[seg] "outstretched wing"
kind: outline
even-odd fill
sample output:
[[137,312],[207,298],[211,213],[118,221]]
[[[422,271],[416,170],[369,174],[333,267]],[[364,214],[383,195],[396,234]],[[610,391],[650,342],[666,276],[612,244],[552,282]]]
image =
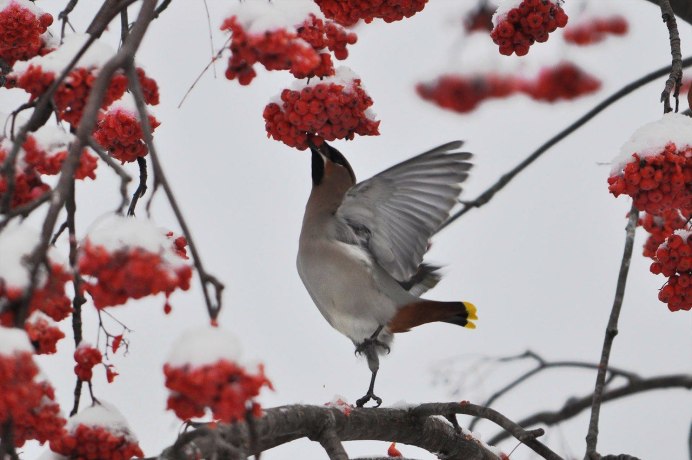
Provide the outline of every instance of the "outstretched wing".
[[447,218],[461,191],[461,183],[465,181],[472,164],[467,161],[472,157],[471,153],[457,151],[464,142],[454,141],[440,146],[394,166],[365,181],[353,186],[347,193],[335,216],[351,228],[362,246],[367,247],[379,265],[398,281],[407,282],[415,275],[427,249],[429,240]]

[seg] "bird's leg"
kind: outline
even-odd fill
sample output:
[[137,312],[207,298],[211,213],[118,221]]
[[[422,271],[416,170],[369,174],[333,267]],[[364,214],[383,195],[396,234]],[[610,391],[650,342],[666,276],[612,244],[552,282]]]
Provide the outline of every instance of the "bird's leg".
[[385,343],[378,340],[378,336],[384,326],[379,326],[372,336],[356,347],[356,354],[365,354],[368,361],[368,365],[372,374],[370,384],[366,394],[361,398],[356,401],[357,407],[363,407],[369,400],[374,400],[376,404],[375,407],[379,407],[382,403],[382,399],[374,394],[374,386],[377,373],[379,369],[379,359],[376,348],[378,346],[384,347],[389,354],[390,349]]

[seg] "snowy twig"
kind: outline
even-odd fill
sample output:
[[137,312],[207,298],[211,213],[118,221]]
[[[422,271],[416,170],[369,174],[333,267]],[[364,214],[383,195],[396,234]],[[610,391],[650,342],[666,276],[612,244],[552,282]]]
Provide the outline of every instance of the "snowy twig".
[[[606,402],[644,392],[656,390],[676,388],[692,390],[692,374],[680,375],[669,375],[646,378],[632,381],[627,384],[607,391],[602,394],[601,402]],[[551,426],[569,420],[590,407],[593,399],[593,393],[582,397],[569,399],[562,408],[556,411],[546,411],[534,414],[517,422],[520,426],[527,427],[539,425]],[[489,439],[488,444],[496,444],[510,437],[508,433],[502,432]]]
[[[547,361],[531,350],[527,351],[519,355],[495,359],[499,362],[508,362],[526,358],[530,358],[536,361],[536,366],[525,372],[515,379],[491,395],[483,404],[485,406],[490,406],[498,399],[522,383],[545,370],[550,369],[567,367],[591,369],[599,369],[597,364],[578,361]],[[607,370],[610,375],[609,379],[618,376],[624,377],[630,381],[638,379],[639,376],[631,372],[616,368],[611,367]],[[481,418],[475,417],[468,426],[472,431]]]
[[585,459],[597,460],[598,456],[596,449],[597,445],[599,416],[601,404],[613,341],[618,332],[618,322],[624,296],[628,273],[632,256],[635,232],[638,222],[639,213],[633,203],[630,211],[626,231],[626,241],[618,277],[614,301],[605,334],[604,342],[593,395],[588,432],[586,438],[587,446]]
[[[219,280],[205,270],[188,226],[183,216],[172,189],[164,173],[153,141],[152,130],[149,121],[142,90],[134,65],[130,64],[126,69],[130,90],[133,94],[139,115],[144,139],[151,159],[156,183],[162,187],[184,235],[186,239],[193,259],[193,263],[199,276],[207,310],[211,319],[215,320],[220,312],[222,293],[224,286]],[[213,301],[209,291],[210,284],[214,290],[214,299]]]
[[143,197],[147,190],[147,181],[148,177],[147,170],[147,163],[145,158],[141,157],[137,157],[137,162],[139,169],[139,184],[132,197],[127,213],[128,216],[134,216],[137,203],[140,198]]
[[661,100],[664,104],[664,114],[672,111],[670,100],[671,91],[673,91],[673,96],[675,100],[675,112],[678,112],[679,106],[679,100],[678,98],[681,85],[682,75],[682,64],[681,43],[675,15],[671,6],[669,0],[659,0],[663,20],[666,24],[669,32],[669,37],[672,59],[672,63],[669,77],[666,82],[665,87],[661,95]]
[[[604,100],[573,123],[547,141],[514,168],[500,177],[496,182],[475,199],[464,203],[461,209],[448,218],[446,222],[439,229],[445,228],[473,208],[479,208],[486,204],[502,189],[520,173],[543,154],[611,105],[641,87],[670,72],[671,67],[667,66],[650,73],[630,83]],[[680,65],[684,68],[692,65],[692,57],[683,59]]]

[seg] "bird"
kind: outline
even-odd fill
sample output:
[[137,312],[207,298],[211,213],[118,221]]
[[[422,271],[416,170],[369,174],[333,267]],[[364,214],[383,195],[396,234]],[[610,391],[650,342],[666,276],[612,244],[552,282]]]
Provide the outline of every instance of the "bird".
[[461,185],[469,176],[471,153],[459,151],[464,142],[454,141],[441,145],[393,166],[358,184],[352,168],[344,155],[324,140],[318,145],[310,140],[312,176],[312,188],[306,205],[299,241],[297,260],[298,274],[314,303],[329,324],[352,341],[356,348],[356,354],[365,356],[372,375],[366,394],[355,402],[359,408],[372,400],[378,408],[383,400],[373,392],[381,355],[389,353],[394,334],[406,332],[415,327],[429,322],[443,322],[474,329],[477,318],[476,308],[472,303],[463,301],[446,302],[424,299],[419,297],[441,280],[440,267],[422,262],[431,238],[447,219],[462,189]]

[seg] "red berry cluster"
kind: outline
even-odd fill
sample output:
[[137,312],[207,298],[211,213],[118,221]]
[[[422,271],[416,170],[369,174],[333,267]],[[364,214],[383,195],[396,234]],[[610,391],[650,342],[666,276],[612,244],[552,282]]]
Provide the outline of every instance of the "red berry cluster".
[[568,62],[564,62],[554,67],[543,69],[536,80],[525,85],[523,91],[533,98],[539,100],[553,102],[557,100],[571,100],[596,91],[600,88],[601,82],[597,79],[584,71],[574,64]]
[[403,457],[402,453],[397,449],[396,444],[395,442],[392,442],[389,447],[387,451],[387,456],[389,457],[396,458]]
[[156,81],[152,78],[148,77],[143,69],[139,67],[136,68],[136,73],[142,90],[144,102],[149,105],[158,105],[160,101],[159,89]]
[[272,102],[266,106],[263,114],[268,135],[292,147],[304,150],[308,147],[308,138],[314,135],[319,144],[320,139],[330,141],[337,139],[353,139],[355,134],[364,135],[378,135],[379,121],[372,120],[366,111],[372,104],[372,100],[360,86],[360,79],[354,79],[348,87],[337,83],[321,83],[298,90],[284,89],[281,94],[281,105]]
[[260,406],[252,400],[258,395],[261,388],[265,386],[272,388],[270,381],[266,378],[261,365],[257,374],[252,374],[238,364],[222,359],[213,364],[194,367],[188,365],[179,367],[175,367],[168,364],[164,365],[165,386],[172,391],[167,401],[167,408],[173,410],[178,417],[183,420],[204,416],[206,409],[210,409],[215,419],[225,422],[230,422],[244,419],[248,410],[252,410],[254,416],[260,416]]
[[[48,275],[44,285],[35,290],[30,302],[29,311],[31,313],[38,311],[43,313],[55,321],[60,321],[68,317],[72,311],[71,302],[65,292],[65,284],[72,279],[71,274],[62,266],[58,264],[50,264],[51,271]],[[11,303],[20,301],[24,293],[23,289],[5,285],[4,281],[0,278],[0,303],[7,301]],[[10,309],[6,309],[0,317],[0,325],[8,327],[12,326],[14,321],[14,312]]]
[[56,346],[58,341],[66,336],[49,317],[38,313],[34,313],[26,321],[24,327],[30,340],[34,346],[37,354],[52,354],[57,352]]
[[[100,115],[94,134],[95,140],[115,158],[121,161],[122,163],[135,161],[139,157],[145,157],[148,153],[148,149],[143,139],[143,133],[141,124],[136,114],[121,108],[110,109]],[[148,119],[152,132],[160,124],[155,117],[148,115]]]
[[581,46],[594,44],[603,41],[608,34],[617,35],[623,35],[627,33],[628,29],[628,22],[624,17],[617,15],[611,17],[599,18],[594,18],[575,24],[569,26],[565,31],[564,37],[567,42]]
[[685,215],[676,209],[671,209],[662,212],[659,216],[647,213],[643,213],[639,220],[639,224],[650,234],[644,245],[643,251],[643,255],[648,258],[655,259],[656,252],[659,246],[676,230],[683,229],[691,216],[692,218],[692,213]]
[[667,282],[659,292],[658,299],[667,304],[670,311],[687,310],[692,310],[692,242],[689,238],[690,232],[678,230],[657,248],[655,261],[651,264],[650,271],[655,274],[662,274],[668,278]]
[[[79,267],[80,273],[93,277],[93,281],[85,280],[85,288],[92,298],[96,307],[101,308],[123,304],[129,299],[137,299],[150,295],[161,293],[168,295],[178,288],[185,290],[189,289],[192,271],[189,265],[172,266],[165,262],[162,254],[153,253],[138,247],[126,247],[112,252],[101,246],[92,245],[88,240],[82,248],[79,259]],[[171,249],[178,252],[180,249]]]
[[523,0],[517,7],[511,9],[497,21],[491,33],[491,37],[494,43],[499,45],[500,54],[507,55],[515,53],[519,56],[526,55],[531,45],[535,42],[544,42],[548,40],[549,34],[558,28],[566,26],[568,18],[560,4],[561,0]]
[[9,355],[5,354],[0,355],[0,421],[3,425],[11,420],[15,428],[15,435],[14,444],[18,447],[23,445],[26,440],[33,439],[43,442],[50,440],[61,434],[65,420],[60,417],[59,408],[55,402],[53,389],[45,382],[37,382],[35,378],[39,371],[29,352],[21,352],[17,351]]
[[431,101],[441,107],[461,113],[466,113],[472,111],[484,100],[495,98],[504,98],[516,92],[520,87],[520,82],[512,77],[492,75],[481,76],[443,75],[433,82],[429,83],[421,83],[416,86],[417,93],[424,99]]
[[139,458],[145,457],[137,442],[128,432],[103,426],[86,425],[79,423],[65,435],[50,442],[50,447],[52,451],[72,459],[85,460],[128,460],[134,457]]
[[41,36],[53,22],[52,15],[45,13],[41,14],[33,4],[26,0],[12,0],[0,13],[0,58],[11,67],[17,60],[26,60],[40,54],[45,46]]
[[479,31],[482,32],[491,32],[493,28],[492,18],[495,11],[487,2],[481,2],[478,6],[467,15],[463,20],[463,24],[466,31],[468,33]]
[[169,232],[165,235],[169,238],[173,240],[173,251],[181,258],[186,260],[189,259],[187,252],[187,239],[183,236],[175,237],[173,232]]
[[[23,168],[15,173],[15,180],[12,198],[10,201],[10,207],[15,208],[35,200],[40,197],[50,189],[50,186],[44,183],[41,179],[40,175],[34,170],[30,168]],[[0,197],[8,191],[7,182],[4,177],[0,177]],[[0,162],[4,161],[5,157],[5,152],[0,150]]]
[[375,18],[380,18],[389,23],[408,18],[423,10],[428,0],[350,0],[346,1],[340,0],[315,0],[318,5],[325,16],[345,26],[350,26],[355,24],[361,19],[368,23],[372,22]]
[[335,74],[330,54],[321,51],[327,49],[333,52],[336,58],[342,60],[348,56],[347,45],[356,43],[356,35],[329,21],[325,22],[311,14],[304,22],[292,30],[280,29],[257,33],[251,33],[246,31],[238,17],[233,16],[225,20],[221,29],[230,31],[232,35],[230,46],[231,54],[225,76],[230,80],[237,79],[241,85],[248,85],[256,75],[253,65],[260,62],[267,70],[289,70],[296,78],[321,77]]
[[674,143],[669,143],[658,154],[641,157],[637,154],[633,155],[634,161],[627,163],[622,173],[608,178],[609,190],[616,197],[622,194],[630,195],[634,200],[634,205],[639,209],[655,215],[659,215],[669,209],[679,209],[688,210],[692,209],[692,191],[688,185],[692,183],[692,147],[687,147],[679,150]]
[[74,353],[74,359],[76,363],[74,370],[75,373],[78,378],[83,381],[91,381],[93,374],[93,367],[102,362],[102,355],[99,350],[86,344],[83,344],[78,347]]

